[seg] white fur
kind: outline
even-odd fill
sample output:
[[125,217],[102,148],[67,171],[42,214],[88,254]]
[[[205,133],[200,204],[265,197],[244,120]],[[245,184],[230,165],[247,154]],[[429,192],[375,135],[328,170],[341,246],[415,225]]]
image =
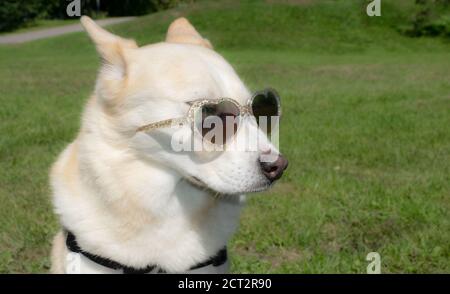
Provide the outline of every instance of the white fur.
[[[184,116],[188,108],[187,101],[203,98],[231,97],[244,104],[251,95],[230,65],[217,53],[206,47],[184,43],[162,43],[136,48],[124,45],[119,57],[108,46],[117,41],[120,47],[122,39],[104,41],[102,31],[84,18],[85,25],[101,54],[106,54],[106,63],[100,71],[94,94],[85,107],[80,134],[62,153],[53,167],[51,177],[54,207],[62,226],[74,233],[80,246],[87,251],[132,267],[144,267],[150,264],[157,264],[170,272],[184,272],[196,263],[203,262],[225,246],[238,225],[239,212],[244,200],[244,193],[266,189],[270,185],[260,170],[258,159],[262,152],[269,150],[277,151],[264,135],[258,151],[245,151],[246,132],[261,132],[252,119],[247,118],[241,126],[233,144],[225,152],[172,152],[170,143],[171,135],[176,131],[169,128],[147,133],[135,133],[138,127],[159,120]],[[52,272],[62,272],[65,267],[67,251],[61,243],[65,239],[59,236],[55,241],[52,257]],[[186,179],[196,177],[210,189],[198,188]],[[192,135],[190,129],[185,129],[187,137]],[[124,59],[118,63],[117,58]]]

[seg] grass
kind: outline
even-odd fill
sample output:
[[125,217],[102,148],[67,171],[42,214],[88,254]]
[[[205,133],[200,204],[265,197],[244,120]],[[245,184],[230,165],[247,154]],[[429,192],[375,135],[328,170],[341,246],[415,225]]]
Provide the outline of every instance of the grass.
[[[272,85],[282,94],[284,109],[281,134],[281,149],[291,163],[287,173],[274,189],[262,195],[251,196],[242,216],[241,225],[230,246],[233,273],[366,273],[366,254],[374,250],[381,254],[382,273],[450,273],[450,45],[447,40],[426,38],[414,39],[401,36],[395,28],[410,17],[413,0],[383,0],[382,18],[367,18],[360,0],[338,1],[316,1],[287,1],[275,4],[270,1],[246,1],[239,4],[230,1],[204,2],[142,17],[132,22],[112,27],[113,32],[136,39],[140,45],[162,40],[169,22],[179,15],[187,16],[230,62],[252,90]],[[57,155],[75,136],[84,102],[93,88],[98,62],[94,47],[82,32],[19,45],[0,47],[0,135],[0,272],[46,272],[49,267],[50,241],[58,226],[49,198],[48,170]]]

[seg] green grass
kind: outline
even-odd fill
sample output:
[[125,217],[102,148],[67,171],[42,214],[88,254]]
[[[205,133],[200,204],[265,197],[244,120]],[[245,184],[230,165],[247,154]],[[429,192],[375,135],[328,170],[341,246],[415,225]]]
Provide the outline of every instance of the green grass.
[[[364,13],[362,1],[286,1],[276,4],[259,1],[248,1],[238,5],[231,1],[205,2],[140,18],[132,22],[112,27],[112,31],[127,37],[134,37],[141,45],[162,40],[169,22],[179,15],[187,16],[204,36],[210,39],[217,50],[228,59],[251,89],[258,89],[271,85],[281,92],[284,108],[281,135],[281,149],[290,161],[289,170],[274,189],[262,195],[251,196],[242,216],[241,225],[230,246],[233,273],[364,273],[368,263],[364,260],[368,252],[376,251],[381,254],[383,272],[433,273],[450,271],[450,45],[447,39],[414,39],[401,36],[396,29],[411,16],[413,0],[384,0],[381,18],[368,18]],[[58,226],[49,201],[48,170],[57,155],[76,135],[83,105],[93,88],[98,62],[94,47],[82,32],[20,45],[0,47],[0,272],[46,272],[49,267],[50,241]]]

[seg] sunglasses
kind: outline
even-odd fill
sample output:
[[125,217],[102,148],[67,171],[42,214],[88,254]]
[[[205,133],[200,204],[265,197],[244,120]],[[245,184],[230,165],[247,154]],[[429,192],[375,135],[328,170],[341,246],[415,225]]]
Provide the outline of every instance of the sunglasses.
[[230,98],[210,99],[202,99],[189,102],[190,106],[186,116],[181,118],[174,118],[148,124],[138,128],[136,132],[147,132],[152,130],[174,126],[179,126],[190,125],[193,130],[201,135],[206,140],[217,145],[223,145],[236,134],[241,120],[246,114],[255,117],[259,127],[267,134],[270,134],[276,123],[272,119],[281,117],[281,103],[279,95],[274,89],[269,88],[264,90],[256,92],[253,95],[245,105],[241,105],[235,100]]

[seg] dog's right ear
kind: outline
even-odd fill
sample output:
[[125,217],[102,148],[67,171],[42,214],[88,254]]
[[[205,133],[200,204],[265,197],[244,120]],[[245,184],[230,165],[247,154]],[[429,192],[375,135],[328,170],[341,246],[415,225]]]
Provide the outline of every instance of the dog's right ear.
[[81,23],[96,46],[97,50],[103,61],[103,66],[100,72],[98,82],[96,88],[96,92],[99,98],[108,106],[114,106],[120,91],[123,87],[127,73],[127,54],[130,50],[138,48],[135,41],[122,38],[111,33],[105,30],[98,25],[90,18],[86,16],[81,16]]
[[132,40],[125,39],[115,35],[105,30],[95,23],[92,19],[87,16],[82,16],[80,20],[83,26],[87,32],[93,42],[95,43],[97,50],[104,61],[112,65],[123,67],[126,67],[125,52],[123,52],[127,49],[133,49],[137,48],[136,42]]

